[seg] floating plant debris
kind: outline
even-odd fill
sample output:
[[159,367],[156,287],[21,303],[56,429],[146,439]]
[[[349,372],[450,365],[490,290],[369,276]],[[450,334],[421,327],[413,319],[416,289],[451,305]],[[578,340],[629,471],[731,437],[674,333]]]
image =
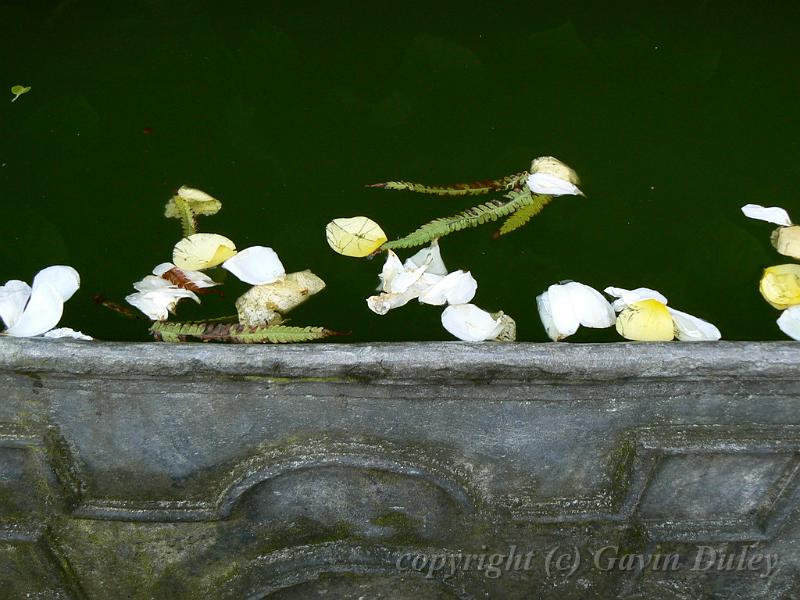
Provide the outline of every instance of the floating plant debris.
[[442,325],[451,334],[464,341],[514,341],[516,333],[515,321],[501,312],[493,315],[470,303],[477,291],[477,282],[469,271],[457,270],[449,274],[442,259],[438,241],[434,240],[429,247],[419,251],[403,263],[392,250],[387,250],[387,257],[380,276],[380,294],[367,298],[367,306],[378,315],[385,315],[390,310],[403,306],[415,298],[421,303],[440,306],[447,304],[441,318]]
[[11,88],[11,93],[15,96],[11,100],[11,102],[15,102],[20,96],[29,92],[32,88],[29,86],[16,85]]
[[[152,274],[133,284],[136,292],[126,297],[127,302],[138,309],[153,321],[150,331],[156,340],[171,341],[193,340],[241,343],[281,343],[311,341],[337,334],[331,330],[320,327],[287,327],[280,324],[284,314],[324,288],[325,282],[308,270],[287,274],[281,260],[272,248],[264,246],[252,246],[237,252],[234,242],[225,236],[213,233],[197,233],[196,215],[213,215],[221,209],[221,202],[200,190],[182,186],[165,206],[165,217],[180,219],[185,236],[173,248],[173,263],[166,262],[155,267]],[[166,322],[181,300],[188,298],[200,303],[199,295],[216,292],[211,289],[220,285],[202,271],[219,265],[253,288],[236,300],[237,317],[190,322]],[[112,309],[127,314],[116,305],[101,298],[102,303]]]
[[370,255],[380,248],[388,239],[385,233],[375,221],[363,216],[333,219],[326,227],[326,238],[330,247],[339,254],[352,257],[365,257]]
[[503,191],[505,200],[492,200],[467,209],[452,216],[434,219],[406,236],[383,244],[380,249],[404,248],[422,245],[456,231],[473,227],[505,217],[507,221],[493,234],[494,239],[520,227],[537,214],[556,196],[567,195],[584,195],[578,187],[579,179],[575,171],[557,159],[548,156],[535,159],[532,163],[530,170],[497,179],[443,186],[435,186],[403,181],[392,181],[372,184],[367,187],[410,191],[445,196],[458,196],[477,195]]
[[[794,340],[800,341],[800,264],[782,264],[765,268],[759,283],[759,291],[766,301],[775,308],[783,311],[777,321],[779,329]],[[750,218],[764,221],[779,225],[771,234],[771,243],[779,253],[800,260],[800,226],[794,224],[786,210],[779,207],[765,207],[760,205],[748,204],[741,208],[744,215]]]

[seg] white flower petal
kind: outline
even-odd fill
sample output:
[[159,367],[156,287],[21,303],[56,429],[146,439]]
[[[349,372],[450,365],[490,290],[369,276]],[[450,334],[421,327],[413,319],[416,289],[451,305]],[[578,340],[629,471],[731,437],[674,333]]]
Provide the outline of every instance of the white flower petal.
[[441,276],[424,273],[410,286],[400,292],[387,292],[372,296],[367,299],[367,303],[370,309],[377,314],[384,315],[390,310],[404,305],[415,298],[443,279]]
[[423,266],[409,269],[405,267],[403,271],[396,273],[389,283],[387,292],[392,293],[404,293],[410,288],[416,284],[425,273],[427,266]]
[[26,283],[19,280],[10,280],[4,285],[0,287],[0,318],[4,322],[6,327],[12,327],[18,320],[22,314],[31,294],[31,287]]
[[383,266],[382,271],[379,277],[381,284],[378,289],[386,292],[390,292],[393,281],[396,276],[404,270],[403,264],[398,257],[392,250],[388,250],[386,260]]
[[57,265],[48,267],[40,271],[34,278],[32,285],[32,290],[34,294],[38,286],[45,283],[50,286],[59,294],[63,302],[69,300],[80,287],[80,277],[77,271],[73,267]]
[[383,293],[369,297],[366,301],[368,306],[371,311],[379,315],[383,315],[387,314],[389,310],[403,306],[413,299],[418,296],[413,291],[402,293]]
[[557,333],[556,337],[550,336],[554,341],[558,341],[575,333],[580,325],[580,319],[575,310],[570,292],[566,285],[555,284],[550,286],[547,291],[547,298],[549,302],[550,316],[552,320],[552,327]]
[[569,293],[572,304],[582,326],[593,328],[603,328],[613,326],[616,320],[616,315],[610,303],[594,288],[578,282],[569,282],[563,285]]
[[405,261],[405,268],[410,269],[426,266],[426,272],[431,274],[445,276],[448,272],[441,256],[441,250],[436,239],[428,247],[421,250]]
[[168,271],[176,267],[174,264],[169,262],[164,262],[166,263],[161,263],[155,267],[152,272],[154,276],[161,276]]
[[23,313],[16,323],[5,332],[9,335],[19,337],[27,337],[38,336],[55,327],[58,323],[63,313],[63,299],[61,292],[45,281],[40,280],[32,290],[31,296]]
[[176,286],[167,280],[155,275],[149,275],[132,285],[138,292],[127,296],[125,300],[153,320],[165,320],[170,312],[174,312],[177,303],[184,298],[190,298],[199,304],[200,298],[190,290]]
[[800,305],[795,305],[783,311],[780,317],[778,318],[777,323],[782,332],[795,340],[800,341]]
[[760,220],[784,226],[791,226],[792,222],[786,210],[779,207],[766,207],[754,204],[748,204],[740,208],[742,213],[746,216],[752,219]]
[[275,282],[285,277],[285,270],[278,256],[272,248],[260,246],[253,246],[243,250],[223,263],[222,267],[232,273],[243,282],[253,285],[261,285]]
[[616,312],[620,312],[628,306],[637,302],[650,299],[654,299],[661,303],[666,305],[668,301],[662,294],[655,290],[643,287],[632,290],[627,290],[622,288],[608,287],[603,292],[618,299],[612,305]]
[[668,307],[667,308],[674,322],[674,327],[677,339],[681,341],[716,341],[721,339],[721,334],[717,327],[707,321],[681,311]]
[[477,288],[477,282],[471,274],[472,273],[459,270],[453,272],[442,278],[436,283],[422,292],[419,297],[419,302],[433,305],[454,304],[465,304],[469,302],[474,298]]
[[548,292],[544,292],[536,298],[537,303],[537,307],[541,321],[549,338],[554,341],[558,341],[563,338],[561,334],[556,328],[552,316],[550,301]]
[[532,174],[528,178],[527,182],[530,190],[535,193],[551,196],[572,195],[577,195],[584,196],[583,192],[574,184],[559,177],[551,174],[541,172]]
[[[164,320],[168,318],[168,312],[174,312],[177,303],[184,298],[190,298],[199,303],[199,298],[192,292],[188,290],[174,286],[166,282],[168,286],[157,289],[150,289],[150,291],[141,291],[127,296],[125,300],[148,316],[152,320]],[[147,276],[156,279],[160,279],[153,276]],[[147,289],[144,285],[139,287]]]
[[126,296],[125,300],[146,315],[149,319],[157,321],[166,320],[169,315],[169,311],[178,302],[175,298],[166,294],[137,292]]
[[76,331],[70,328],[60,328],[56,329],[53,329],[44,333],[42,337],[49,338],[69,338],[88,341],[93,340],[93,338],[79,331]]
[[456,337],[464,341],[482,341],[495,339],[503,329],[503,322],[499,319],[495,319],[487,312],[472,304],[449,305],[443,312],[441,318],[442,324],[447,331]]
[[156,293],[166,293],[181,298],[191,298],[200,301],[192,291],[177,286],[165,279],[152,275],[148,275],[141,280],[132,284],[135,290],[145,293],[155,292]]

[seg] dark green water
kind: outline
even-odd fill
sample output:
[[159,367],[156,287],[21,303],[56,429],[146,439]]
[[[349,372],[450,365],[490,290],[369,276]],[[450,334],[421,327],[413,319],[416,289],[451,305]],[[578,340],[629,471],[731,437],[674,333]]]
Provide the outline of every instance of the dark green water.
[[[104,339],[146,339],[145,322],[129,321],[92,303],[96,292],[120,300],[158,263],[169,259],[180,229],[162,217],[163,204],[181,183],[198,187],[223,200],[223,212],[200,222],[201,230],[226,234],[241,248],[258,243],[274,247],[289,271],[310,268],[326,280],[328,289],[292,314],[293,323],[353,331],[351,341],[451,339],[439,324],[440,309],[412,303],[381,318],[369,312],[364,300],[374,289],[382,262],[336,256],[325,243],[324,226],[333,217],[363,214],[376,219],[393,239],[426,221],[471,206],[471,199],[447,199],[363,188],[364,184],[389,179],[444,183],[501,176],[526,169],[534,156],[552,154],[578,170],[588,199],[560,197],[522,230],[493,242],[491,225],[451,235],[441,242],[447,267],[471,269],[480,284],[474,303],[489,310],[502,309],[517,319],[520,340],[546,340],[535,309],[535,295],[557,280],[574,279],[599,288],[650,286],[663,292],[675,307],[713,321],[728,339],[783,339],[774,322],[779,314],[762,300],[756,288],[762,267],[787,261],[769,246],[770,225],[744,219],[738,208],[747,202],[783,206],[800,221],[800,52],[798,11],[789,2],[640,2],[613,9],[606,4],[532,2],[516,5],[437,3],[415,10],[402,3],[224,3],[176,1],[1,3],[0,134],[0,279],[30,279],[44,265],[71,264],[82,274],[82,290],[67,304],[63,323]],[[231,314],[233,299],[247,287],[228,281],[226,298],[179,305],[179,318]],[[618,340],[614,331],[587,331],[573,340]],[[32,91],[11,104],[10,86],[31,85]]]

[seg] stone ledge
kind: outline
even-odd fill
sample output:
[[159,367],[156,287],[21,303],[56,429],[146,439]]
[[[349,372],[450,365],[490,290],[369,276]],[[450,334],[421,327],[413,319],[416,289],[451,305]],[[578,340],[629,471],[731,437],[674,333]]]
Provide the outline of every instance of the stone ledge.
[[[778,598],[800,594],[800,345],[794,343],[622,344],[313,344],[298,346],[249,346],[100,343],[0,338],[0,584],[14,597],[93,598],[306,598],[327,590],[333,599],[365,594],[397,598],[682,598]],[[511,547],[535,554],[531,568],[507,571],[495,579],[475,567],[447,576],[400,569],[397,562],[409,555],[507,553]],[[601,569],[591,563],[595,552],[610,546],[630,554],[671,553],[686,559],[678,571]],[[687,566],[702,547],[724,556],[755,554],[778,557],[780,571],[693,570]],[[569,575],[547,569],[547,554],[566,547],[585,561]]]

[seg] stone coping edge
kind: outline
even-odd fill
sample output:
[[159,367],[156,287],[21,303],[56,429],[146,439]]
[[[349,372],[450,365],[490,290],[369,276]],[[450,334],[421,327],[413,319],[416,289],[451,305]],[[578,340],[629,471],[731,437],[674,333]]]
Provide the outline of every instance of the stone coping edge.
[[63,340],[0,337],[0,371],[24,374],[50,374],[57,376],[127,378],[137,377],[240,378],[261,378],[382,383],[406,380],[462,382],[554,382],[579,383],[630,379],[701,380],[738,379],[800,379],[800,344],[793,342],[628,343],[598,344],[558,343],[502,343],[424,342],[355,344],[235,345],[192,343],[170,344],[166,343],[86,342]]

